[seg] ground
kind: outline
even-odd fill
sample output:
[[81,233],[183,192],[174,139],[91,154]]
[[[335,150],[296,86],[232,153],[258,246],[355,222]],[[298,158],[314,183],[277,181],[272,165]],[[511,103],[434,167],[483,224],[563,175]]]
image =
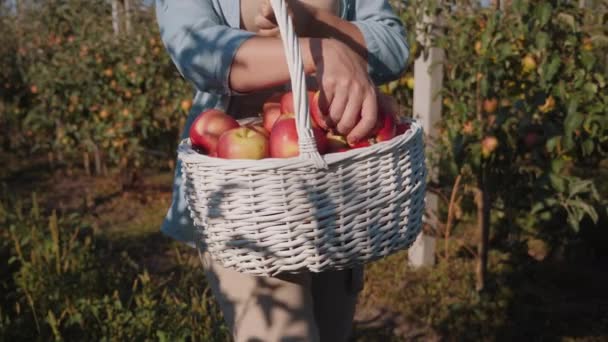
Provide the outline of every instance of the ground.
[[[483,294],[473,290],[473,257],[462,248],[457,249],[448,260],[439,256],[436,267],[415,270],[407,265],[407,252],[399,253],[367,267],[365,287],[361,294],[356,315],[355,341],[516,340],[574,340],[595,341],[608,340],[608,273],[603,264],[594,259],[584,258],[580,260],[548,260],[544,257],[541,244],[530,243],[526,253],[518,253],[513,250],[493,250],[491,254],[490,281],[488,288]],[[143,173],[140,183],[126,190],[121,188],[116,176],[98,177],[85,175],[82,170],[49,169],[44,159],[28,162],[28,166],[11,161],[2,171],[0,182],[17,197],[30,198],[34,191],[44,208],[61,212],[81,212],[98,234],[114,245],[117,263],[126,255],[138,266],[148,270],[153,277],[169,273],[180,267],[178,260],[196,265],[198,260],[194,251],[162,235],[159,231],[159,226],[169,204],[171,194],[172,170],[153,170]],[[465,230],[459,238],[473,242],[474,234]]]

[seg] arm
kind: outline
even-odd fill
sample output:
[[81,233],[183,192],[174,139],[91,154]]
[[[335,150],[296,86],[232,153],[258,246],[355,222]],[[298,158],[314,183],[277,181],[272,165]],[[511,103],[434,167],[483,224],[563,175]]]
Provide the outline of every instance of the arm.
[[356,0],[354,23],[363,34],[368,52],[368,66],[370,75],[376,84],[382,84],[397,79],[402,76],[406,69],[409,56],[409,47],[405,35],[405,29],[401,20],[394,12],[390,5],[388,0]]
[[[343,42],[368,62],[368,71],[375,83],[384,83],[399,78],[405,70],[409,56],[409,50],[405,36],[405,30],[399,17],[395,14],[387,0],[347,0],[347,21],[326,10],[319,10],[301,1],[288,0],[292,13],[296,13],[294,20],[297,32],[301,36],[323,38],[332,38]],[[261,13],[256,19],[259,28],[271,35],[277,34],[273,13],[267,2],[261,9]]]
[[210,1],[204,0],[156,0],[156,14],[162,40],[174,64],[185,79],[193,83],[196,88],[201,91],[218,94],[230,94],[228,78],[232,58],[244,41],[252,37],[252,33],[233,29],[222,24]]
[[[264,89],[288,82],[290,77],[281,40],[277,37],[260,37],[255,34],[223,25],[209,0],[156,0],[156,13],[162,39],[172,60],[183,77],[194,84],[199,91],[220,94],[244,93]],[[309,38],[300,38],[305,68],[308,74],[314,72],[314,65],[309,47]]]

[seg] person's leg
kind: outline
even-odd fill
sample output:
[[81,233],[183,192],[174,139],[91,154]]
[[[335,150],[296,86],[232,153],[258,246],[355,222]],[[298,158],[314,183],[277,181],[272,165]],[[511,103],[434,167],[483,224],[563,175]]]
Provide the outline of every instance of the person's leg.
[[262,342],[319,341],[318,332],[314,318],[311,291],[311,278],[310,274],[287,275],[275,277],[258,277],[241,273],[225,268],[213,261],[209,254],[200,252],[207,278],[213,293],[222,311],[236,342]]
[[352,331],[352,327],[358,295],[363,286],[363,267],[359,266],[352,270],[344,270],[319,273],[312,276],[312,291],[315,317],[321,341],[341,342],[346,341],[350,338]]

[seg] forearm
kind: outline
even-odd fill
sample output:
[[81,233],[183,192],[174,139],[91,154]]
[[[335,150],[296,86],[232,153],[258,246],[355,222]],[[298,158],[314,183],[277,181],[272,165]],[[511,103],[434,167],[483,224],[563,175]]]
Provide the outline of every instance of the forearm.
[[[288,82],[290,78],[286,57],[281,39],[278,37],[261,37],[257,36],[249,39],[242,44],[236,52],[233,60],[229,77],[230,86],[233,91],[241,93],[247,93],[271,88]],[[315,45],[320,45],[319,39],[311,38],[301,38],[299,39],[305,73],[310,74],[315,72],[315,64],[312,55],[312,51]]]
[[339,40],[348,45],[356,51],[358,50],[365,51],[366,44],[362,33],[358,27],[351,22],[341,18],[328,11],[321,10],[313,12],[313,17],[312,22],[305,34],[306,37],[331,38]]
[[341,18],[330,11],[324,10],[318,10],[308,6],[306,9],[300,8],[301,13],[306,13],[307,19],[307,26],[299,29],[299,34],[303,37],[321,38],[330,39],[335,39],[340,41],[348,46],[363,58],[367,59],[367,51],[365,39],[361,31],[356,25],[349,21]]

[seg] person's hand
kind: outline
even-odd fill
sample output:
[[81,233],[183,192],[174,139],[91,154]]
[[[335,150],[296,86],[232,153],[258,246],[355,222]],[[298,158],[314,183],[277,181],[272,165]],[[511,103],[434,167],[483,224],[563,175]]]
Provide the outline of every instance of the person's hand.
[[322,119],[327,127],[342,135],[346,136],[349,143],[354,143],[368,136],[375,128],[378,115],[378,98],[375,86],[369,76],[365,57],[357,53],[345,44],[335,39],[313,39],[311,43],[311,52],[316,68],[316,75],[320,89],[320,109],[325,114]]
[[261,2],[257,15],[254,20],[256,26],[258,30],[256,34],[263,36],[277,36],[279,33],[279,29],[277,25],[276,20],[273,9],[270,3],[270,0],[265,0]]
[[[319,9],[314,6],[314,0],[301,0],[295,1],[291,0],[287,0],[288,12],[293,21],[296,33],[300,36],[308,36],[307,29],[310,25]],[[256,34],[263,36],[278,36],[279,32],[274,11],[270,3],[270,0],[265,0],[260,3],[258,11],[254,20],[256,26],[258,30]]]

